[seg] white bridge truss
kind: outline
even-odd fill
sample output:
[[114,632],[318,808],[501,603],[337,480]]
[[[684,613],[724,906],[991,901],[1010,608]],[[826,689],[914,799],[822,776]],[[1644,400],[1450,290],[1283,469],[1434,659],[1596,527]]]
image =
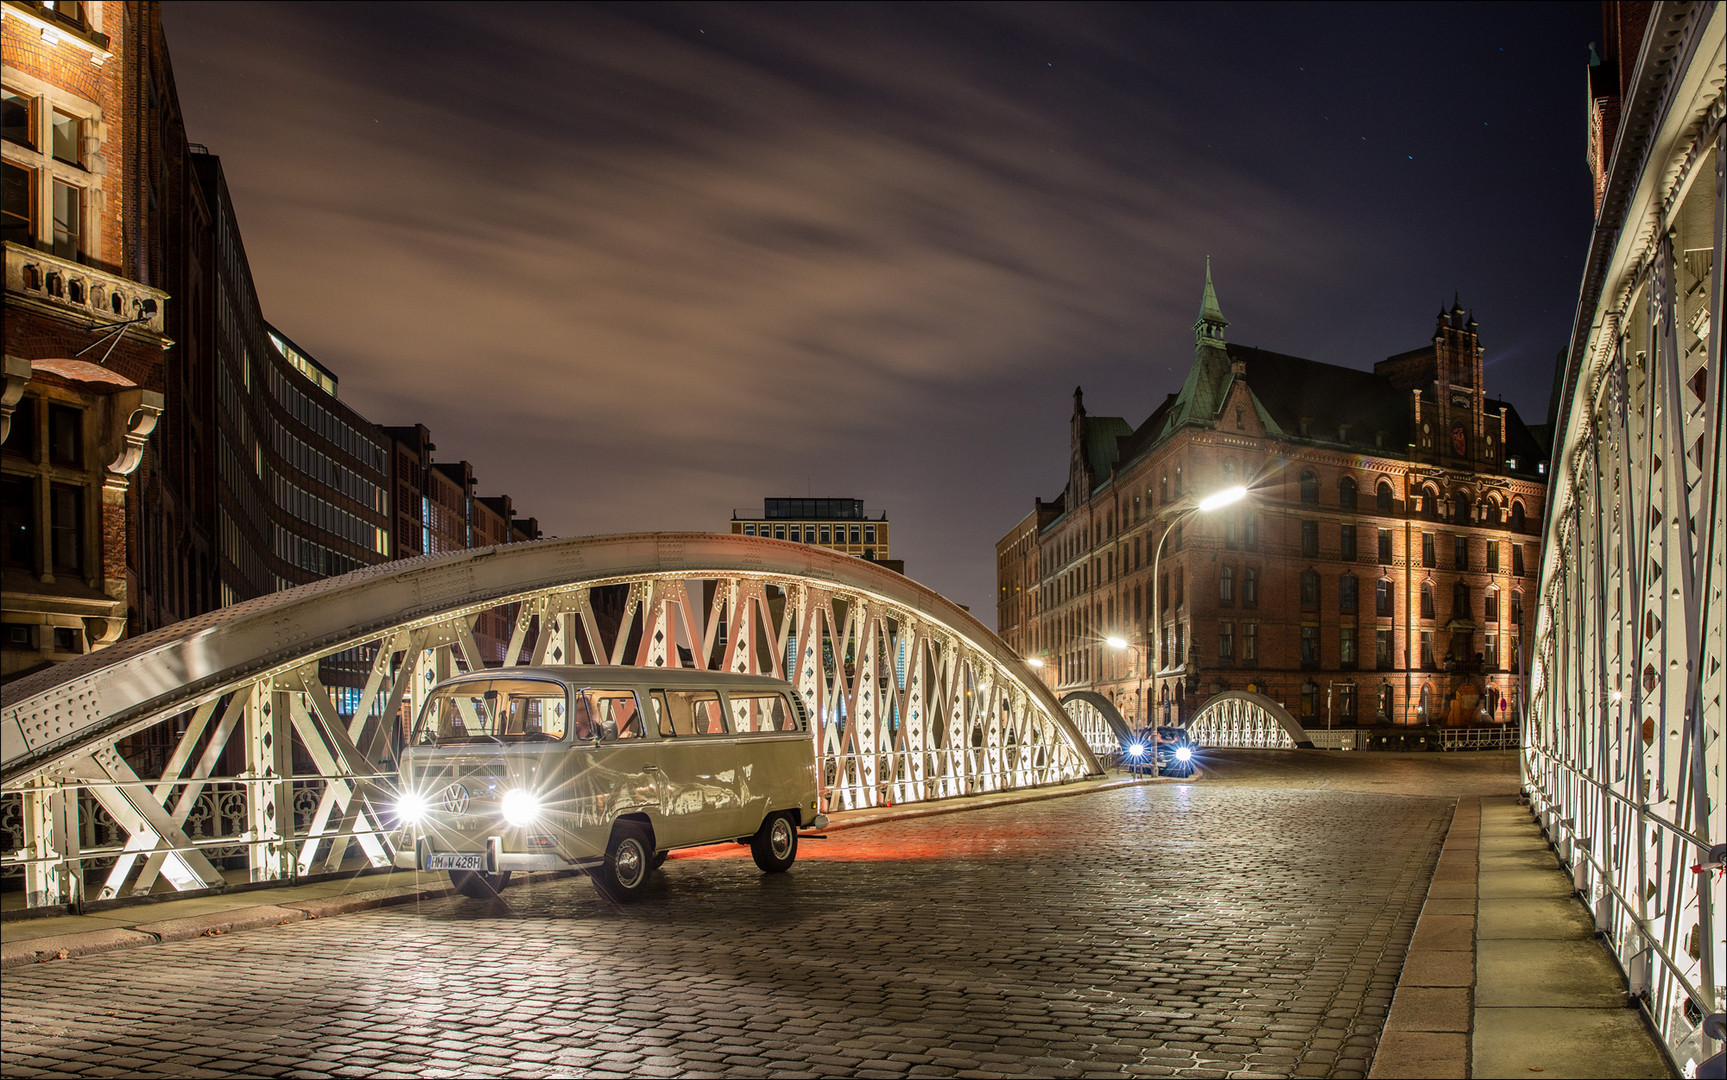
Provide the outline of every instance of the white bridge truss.
[[[16,836],[0,864],[25,876],[31,905],[62,905],[150,892],[221,887],[226,869],[263,883],[334,871],[353,854],[377,868],[390,863],[391,755],[428,689],[445,676],[500,663],[618,663],[768,674],[791,681],[810,709],[825,810],[834,811],[1068,782],[1103,771],[1093,753],[1052,695],[1003,643],[962,609],[900,575],[854,558],[782,541],[711,534],[650,534],[547,540],[386,564],[248,602],[121,643],[10,683],[0,721],[0,827]],[[142,744],[160,748],[161,767],[141,776],[134,766]]]
[[1211,697],[1198,710],[1188,726],[1191,737],[1197,746],[1205,747],[1272,749],[1292,749],[1311,744],[1304,730],[1280,704],[1264,695],[1247,691],[1229,691]]
[[1727,144],[1722,125],[1723,7],[1658,3],[1625,111],[1572,344],[1556,449],[1524,734],[1523,771],[1531,805],[1675,1061],[1688,1070],[1721,1049],[1719,1029],[1704,1020],[1722,1012],[1724,884],[1720,864],[1727,835],[1727,599],[1727,540],[1721,339]]

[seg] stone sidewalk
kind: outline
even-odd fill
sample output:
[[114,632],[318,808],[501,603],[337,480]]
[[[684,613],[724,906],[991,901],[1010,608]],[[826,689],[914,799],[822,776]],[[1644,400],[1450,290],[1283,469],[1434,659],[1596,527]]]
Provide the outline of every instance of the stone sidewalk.
[[1460,800],[1417,926],[1370,1076],[1384,1079],[1514,1076],[1664,1078],[1676,1075],[1637,1010],[1627,1007],[1627,987],[1616,965],[1594,935],[1592,920],[1525,806],[1512,796]]

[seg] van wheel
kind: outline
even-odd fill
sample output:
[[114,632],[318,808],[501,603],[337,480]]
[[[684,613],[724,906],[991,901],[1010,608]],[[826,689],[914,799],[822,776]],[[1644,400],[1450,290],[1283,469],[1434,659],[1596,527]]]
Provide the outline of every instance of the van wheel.
[[779,873],[788,870],[795,860],[797,851],[797,830],[791,818],[783,813],[768,817],[750,842],[752,855],[757,867],[766,873]]
[[496,898],[505,888],[510,878],[510,871],[491,873],[476,871],[450,871],[450,876],[453,887],[463,895],[474,898],[488,900]]
[[603,863],[593,877],[596,888],[604,895],[618,901],[633,901],[642,895],[653,867],[654,847],[650,831],[636,822],[620,821],[615,825]]

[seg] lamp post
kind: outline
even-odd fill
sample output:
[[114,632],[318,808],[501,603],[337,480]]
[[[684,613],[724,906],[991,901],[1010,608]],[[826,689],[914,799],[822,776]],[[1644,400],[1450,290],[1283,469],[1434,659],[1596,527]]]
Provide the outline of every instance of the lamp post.
[[1161,611],[1159,606],[1160,562],[1164,544],[1174,525],[1184,518],[1200,512],[1210,512],[1236,503],[1245,498],[1248,492],[1245,486],[1237,485],[1211,493],[1190,506],[1182,507],[1169,517],[1155,546],[1152,564],[1151,597],[1151,615],[1154,631],[1152,637],[1151,658],[1157,672],[1165,669],[1161,653],[1163,647]]
[[[1135,699],[1141,714],[1139,718],[1141,727],[1149,727],[1144,711],[1143,698],[1145,680],[1140,658],[1142,654],[1139,647],[1131,644],[1123,637],[1116,635],[1107,636],[1105,643],[1111,649],[1118,652],[1127,651],[1130,655],[1130,678],[1134,678],[1135,669],[1140,669]],[[1156,777],[1158,768],[1154,738],[1153,745],[1144,748],[1144,752],[1150,756],[1151,774]]]

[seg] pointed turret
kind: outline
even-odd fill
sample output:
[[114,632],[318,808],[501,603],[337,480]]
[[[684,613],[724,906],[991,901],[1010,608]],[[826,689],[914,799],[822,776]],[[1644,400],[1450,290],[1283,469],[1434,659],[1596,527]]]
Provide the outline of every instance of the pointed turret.
[[1199,319],[1195,322],[1196,345],[1212,344],[1221,347],[1225,341],[1224,331],[1229,322],[1223,316],[1219,307],[1212,281],[1209,255],[1206,262],[1206,279],[1202,301],[1202,307]]

